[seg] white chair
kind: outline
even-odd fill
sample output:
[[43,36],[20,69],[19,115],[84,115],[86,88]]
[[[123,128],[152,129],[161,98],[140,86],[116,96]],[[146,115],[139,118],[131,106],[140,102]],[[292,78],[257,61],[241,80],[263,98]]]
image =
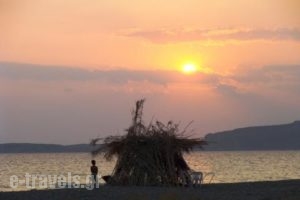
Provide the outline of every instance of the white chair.
[[196,188],[197,186],[200,187],[203,182],[204,177],[202,172],[198,171],[190,170],[189,174],[190,176],[191,185],[195,186]]

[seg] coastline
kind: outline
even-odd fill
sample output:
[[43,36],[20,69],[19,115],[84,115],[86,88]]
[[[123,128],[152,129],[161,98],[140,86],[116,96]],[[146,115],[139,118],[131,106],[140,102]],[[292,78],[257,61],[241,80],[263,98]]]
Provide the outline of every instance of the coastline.
[[74,200],[87,199],[95,200],[93,199],[132,200],[150,200],[154,199],[163,200],[182,200],[186,199],[197,200],[211,200],[215,199],[222,200],[287,200],[300,200],[300,179],[296,179],[294,180],[268,181],[256,182],[228,183],[203,184],[200,188],[166,187],[151,187],[117,186],[103,186],[97,189],[92,190],[80,189],[62,189],[40,190],[21,191],[11,192],[0,192],[0,199],[12,200],[25,199],[41,199],[45,200],[56,199],[63,199],[65,200],[70,199]]

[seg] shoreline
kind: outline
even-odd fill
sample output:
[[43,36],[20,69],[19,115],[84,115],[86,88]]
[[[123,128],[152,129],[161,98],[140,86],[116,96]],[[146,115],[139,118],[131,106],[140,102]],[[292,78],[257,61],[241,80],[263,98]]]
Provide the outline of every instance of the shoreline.
[[[192,153],[197,152],[195,153],[202,152],[204,153],[209,152],[207,153],[214,152],[289,152],[300,151],[300,149],[240,149],[242,150],[236,149],[231,149],[233,150],[225,149],[227,150],[217,149],[214,150],[210,149],[204,149],[206,148],[199,150],[193,150]],[[52,153],[59,154],[78,154],[76,153],[83,154],[89,154],[92,152],[88,151],[60,151],[38,152],[39,151],[29,152],[8,152],[0,151],[0,155],[15,154],[54,154]]]
[[74,200],[85,199],[95,200],[93,199],[131,200],[137,200],[141,199],[146,200],[158,199],[159,200],[181,200],[185,199],[198,200],[211,200],[215,199],[222,200],[268,200],[300,200],[300,179],[292,179],[290,180],[270,181],[231,183],[218,183],[204,184],[200,187],[195,188],[175,187],[149,187],[127,186],[110,186],[106,185],[94,190],[80,189],[60,189],[38,190],[4,192],[0,192],[0,199],[8,199],[6,200],[15,199],[41,199],[45,200],[56,199],[63,199],[65,200],[70,199]]

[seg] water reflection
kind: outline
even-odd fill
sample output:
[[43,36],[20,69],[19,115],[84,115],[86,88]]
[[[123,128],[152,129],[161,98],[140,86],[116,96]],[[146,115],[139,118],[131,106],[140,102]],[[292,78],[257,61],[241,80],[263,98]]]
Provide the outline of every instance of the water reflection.
[[[184,156],[191,168],[196,171],[201,171],[205,174],[212,172],[216,175],[213,180],[214,183],[225,182],[223,183],[234,182],[259,181],[268,180],[300,179],[300,151],[276,151],[256,152],[195,152]],[[58,154],[0,154],[0,191],[11,190],[9,183],[10,176],[15,175],[24,179],[25,173],[34,174],[55,175],[66,174],[70,171],[74,175],[79,175],[81,182],[85,181],[85,176],[90,174],[90,165],[91,155],[87,153],[60,153]],[[115,159],[109,162],[104,160],[103,156],[96,157],[99,172],[103,175],[107,175],[111,173],[115,164]],[[22,183],[18,190],[26,190],[25,185]],[[208,182],[210,177],[206,176],[205,182]]]

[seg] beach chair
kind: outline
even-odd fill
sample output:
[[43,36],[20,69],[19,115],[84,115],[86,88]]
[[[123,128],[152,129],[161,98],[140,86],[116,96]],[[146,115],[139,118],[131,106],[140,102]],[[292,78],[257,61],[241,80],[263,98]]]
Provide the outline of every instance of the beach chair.
[[202,172],[198,171],[191,170],[189,171],[190,181],[190,186],[199,187],[200,187],[203,182],[204,177]]

